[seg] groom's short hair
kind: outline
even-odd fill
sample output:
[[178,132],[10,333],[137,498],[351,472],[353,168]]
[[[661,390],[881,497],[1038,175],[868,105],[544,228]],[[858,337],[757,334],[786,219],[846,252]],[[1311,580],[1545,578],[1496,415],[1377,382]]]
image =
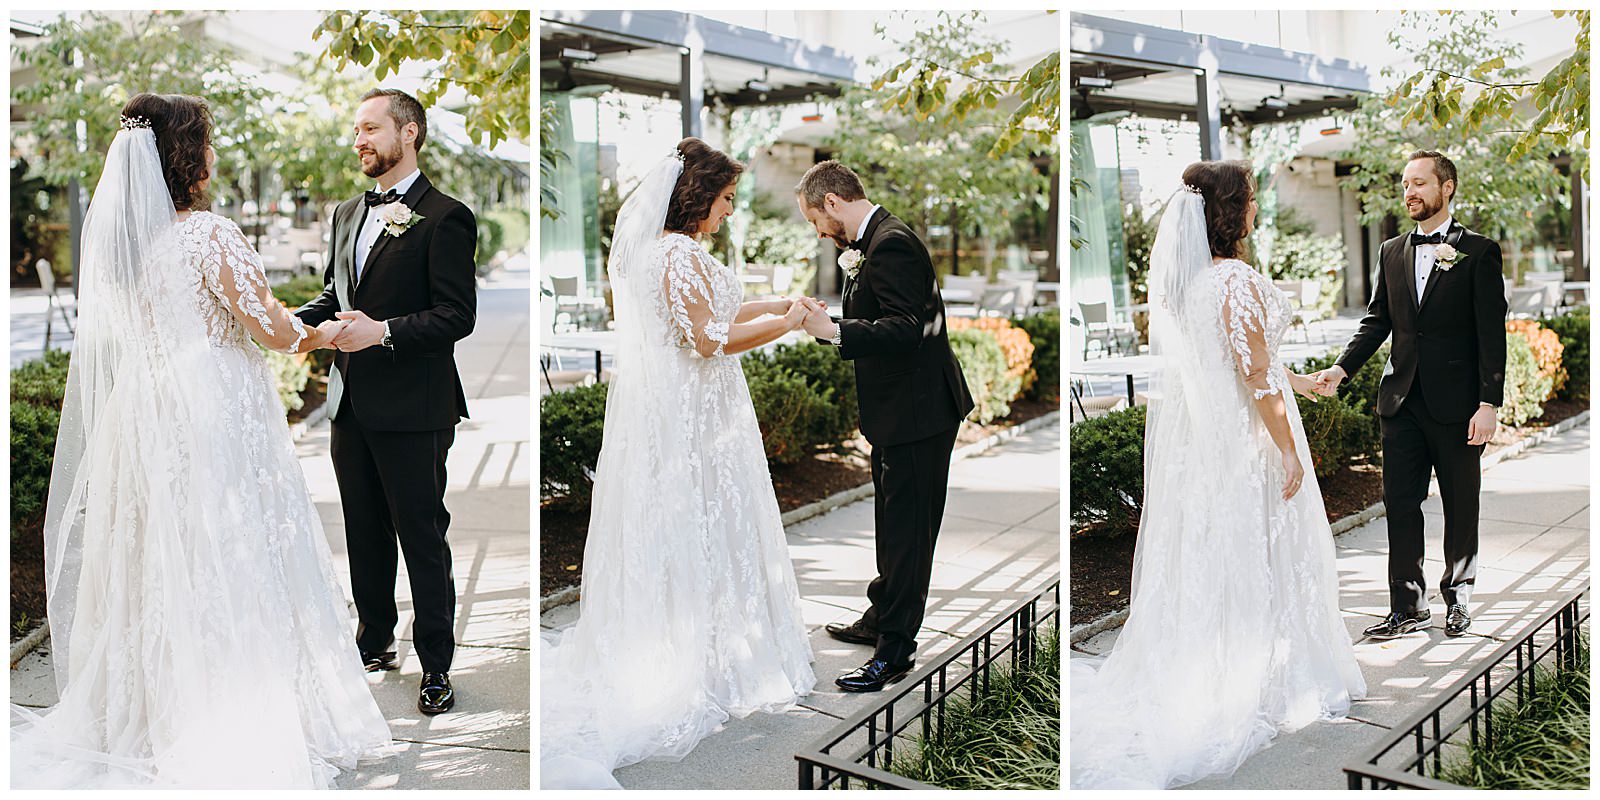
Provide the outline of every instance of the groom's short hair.
[[395,121],[398,128],[402,128],[407,124],[415,122],[418,127],[417,136],[415,140],[415,150],[420,153],[426,138],[427,126],[425,109],[420,102],[406,92],[396,89],[375,88],[369,91],[361,98],[361,102],[378,97],[388,97],[389,114]]
[[824,208],[826,194],[833,193],[845,201],[865,199],[864,189],[858,177],[850,168],[835,160],[828,160],[816,164],[807,171],[795,188],[796,194],[802,197],[809,208]]
[[1443,182],[1448,181],[1455,182],[1458,189],[1459,183],[1455,165],[1451,160],[1439,151],[1427,150],[1419,150],[1412,153],[1407,162],[1422,159],[1432,159],[1434,172],[1442,187]]

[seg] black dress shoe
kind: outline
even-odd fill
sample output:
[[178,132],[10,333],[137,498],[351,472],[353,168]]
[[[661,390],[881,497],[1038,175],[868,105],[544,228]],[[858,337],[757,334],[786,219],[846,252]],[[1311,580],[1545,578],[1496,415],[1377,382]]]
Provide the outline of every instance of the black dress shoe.
[[397,655],[395,651],[372,652],[360,650],[360,657],[367,672],[394,670],[398,668]]
[[424,714],[435,715],[449,711],[453,707],[455,700],[454,693],[446,673],[425,672],[422,677],[417,708]]
[[878,640],[878,632],[857,621],[848,625],[841,625],[834,623],[826,624],[825,629],[829,635],[838,640],[853,644],[876,645]]
[[1471,624],[1471,619],[1466,606],[1461,603],[1448,606],[1445,630],[1447,636],[1458,637],[1466,634]]
[[1411,614],[1404,614],[1400,612],[1392,612],[1381,622],[1365,629],[1365,636],[1375,639],[1391,639],[1430,627],[1431,611],[1427,609],[1422,609]]
[[909,661],[901,665],[894,666],[883,660],[874,658],[868,661],[864,666],[836,679],[835,683],[843,690],[849,692],[872,692],[881,690],[886,685],[902,679],[914,666],[914,662]]

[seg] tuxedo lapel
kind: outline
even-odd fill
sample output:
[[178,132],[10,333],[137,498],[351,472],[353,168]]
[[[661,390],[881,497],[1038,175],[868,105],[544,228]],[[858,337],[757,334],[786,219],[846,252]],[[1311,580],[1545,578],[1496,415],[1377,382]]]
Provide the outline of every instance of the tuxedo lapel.
[[1414,313],[1420,308],[1420,300],[1416,288],[1415,265],[1415,246],[1411,244],[1409,234],[1405,238],[1400,249],[1401,260],[1397,265],[1398,275],[1403,281],[1407,288],[1407,292],[1412,301],[1411,308]]
[[[870,247],[871,242],[882,222],[890,216],[886,208],[879,206],[867,223],[861,239],[851,243],[851,248],[859,251],[865,261],[865,256]],[[856,277],[847,275],[842,297],[847,300],[856,283]]]
[[[361,270],[357,282],[357,287],[367,277],[377,258],[392,239],[397,238],[384,231],[375,241]],[[420,199],[431,186],[425,174],[419,174],[400,202],[414,211]],[[368,213],[372,213],[373,209],[368,209]]]
[[[1438,280],[1442,273],[1435,258],[1423,295],[1419,303],[1419,311],[1433,294]],[[1452,223],[1450,230],[1446,232],[1445,242],[1453,248],[1457,246],[1463,230],[1461,226]],[[1458,257],[1457,264],[1465,257]]]

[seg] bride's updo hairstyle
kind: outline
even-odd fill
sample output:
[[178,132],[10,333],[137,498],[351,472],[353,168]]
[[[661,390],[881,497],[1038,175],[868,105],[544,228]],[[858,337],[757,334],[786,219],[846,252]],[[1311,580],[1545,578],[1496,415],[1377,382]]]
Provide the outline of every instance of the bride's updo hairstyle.
[[1246,252],[1248,206],[1255,193],[1254,176],[1247,161],[1198,161],[1185,169],[1182,179],[1185,186],[1198,190],[1204,201],[1204,209],[1208,241],[1211,255],[1221,258],[1245,258]]
[[746,166],[724,153],[711,147],[699,138],[687,136],[675,146],[684,163],[683,170],[674,187],[668,207],[664,227],[666,231],[694,235],[707,217],[720,192],[737,181]]
[[185,95],[162,95],[141,93],[131,98],[122,109],[121,116],[125,118],[143,118],[150,122],[167,185],[175,207],[183,211],[209,208],[209,199],[200,185],[209,175],[206,152],[211,140],[212,118],[208,107],[201,98]]

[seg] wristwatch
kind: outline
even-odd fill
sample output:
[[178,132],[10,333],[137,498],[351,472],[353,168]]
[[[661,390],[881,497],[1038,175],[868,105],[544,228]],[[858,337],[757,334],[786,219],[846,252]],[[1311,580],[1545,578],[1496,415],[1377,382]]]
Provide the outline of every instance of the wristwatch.
[[842,346],[842,326],[835,322],[835,331],[830,340],[830,344],[837,347]]
[[380,343],[382,347],[393,350],[392,337],[388,319],[383,322],[384,332]]

